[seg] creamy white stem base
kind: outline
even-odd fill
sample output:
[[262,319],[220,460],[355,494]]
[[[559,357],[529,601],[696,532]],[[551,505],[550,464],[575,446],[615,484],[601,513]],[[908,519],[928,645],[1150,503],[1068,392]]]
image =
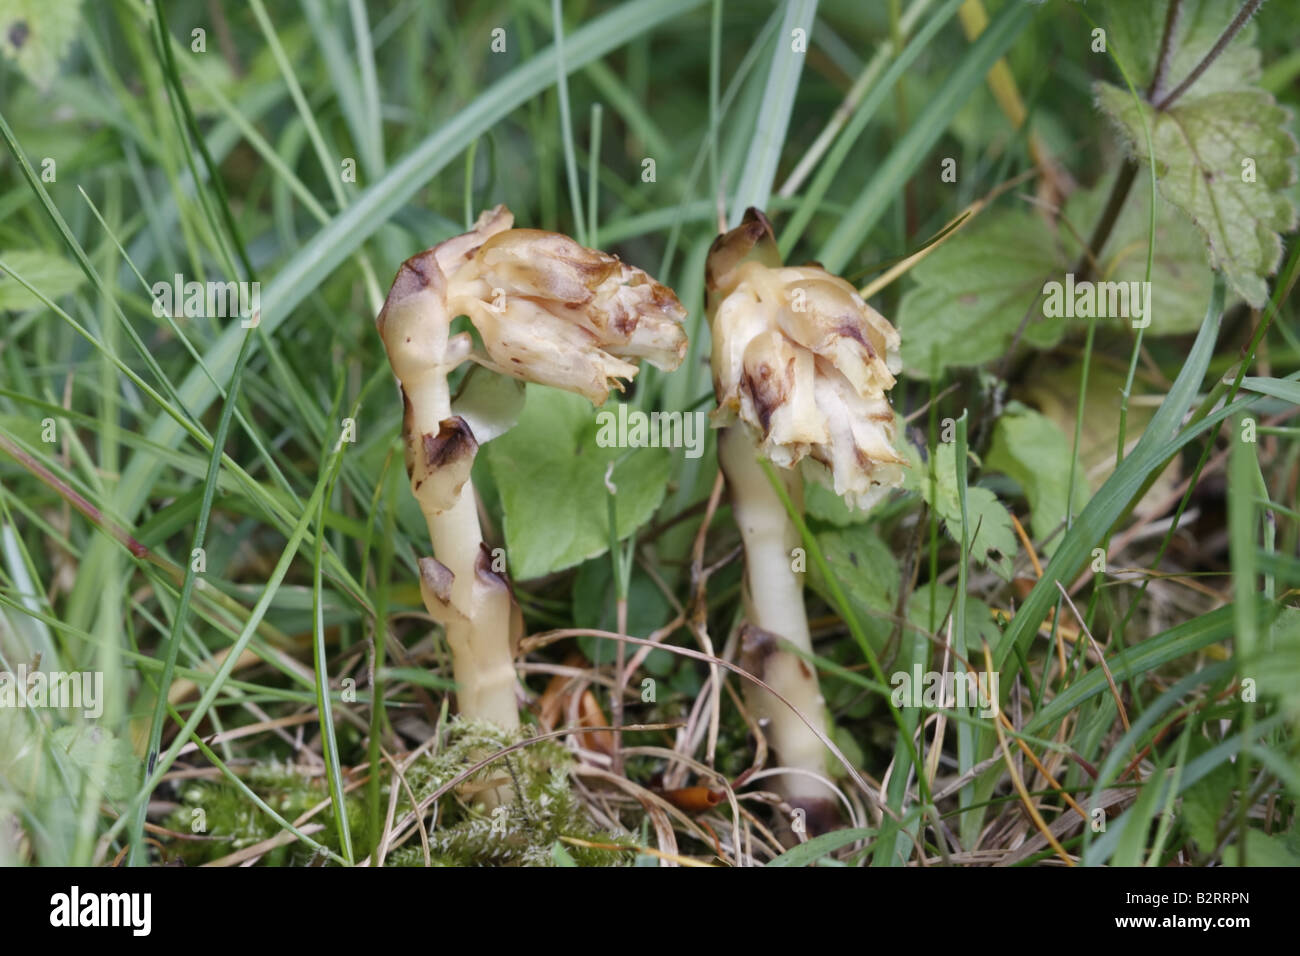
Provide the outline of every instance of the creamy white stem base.
[[[758,448],[743,425],[721,430],[717,453],[727,481],[734,517],[743,538],[746,562],[744,600],[749,627],[745,633],[743,662],[759,677],[821,729],[830,730],[829,718],[813,665],[775,643],[776,636],[809,653],[812,649],[803,597],[802,576],[793,569],[793,551],[800,543],[797,531],[758,460]],[[788,705],[753,683],[745,682],[746,705],[764,724],[765,733],[781,765],[827,774],[826,746]],[[825,823],[834,816],[835,794],[828,785],[802,774],[785,774],[778,786],[792,805],[807,810],[811,822]],[[797,504],[802,496],[798,473],[778,470]]]
[[[420,491],[427,476],[422,462],[412,470],[412,491],[424,510],[437,562],[450,573],[450,582],[430,581],[430,574],[422,574],[422,593],[430,613],[444,625],[453,660],[453,670],[458,690],[459,714],[466,719],[484,718],[510,731],[519,728],[511,631],[513,609],[511,595],[503,579],[485,566],[485,555],[473,485],[466,479],[452,507],[442,511],[427,510]],[[406,394],[410,410],[409,431],[412,436],[438,435],[443,423],[452,417],[445,375],[432,375],[423,378]]]
[[482,540],[473,488],[466,482],[453,509],[428,519],[435,555],[448,557],[443,563],[453,572],[452,603],[458,609],[464,609],[465,619],[450,619],[445,626],[447,640],[452,652],[454,677],[458,688],[459,713],[464,719],[486,719],[510,731],[520,727],[515,691],[516,675],[510,637],[512,609],[510,592],[497,577],[486,581],[478,569]]

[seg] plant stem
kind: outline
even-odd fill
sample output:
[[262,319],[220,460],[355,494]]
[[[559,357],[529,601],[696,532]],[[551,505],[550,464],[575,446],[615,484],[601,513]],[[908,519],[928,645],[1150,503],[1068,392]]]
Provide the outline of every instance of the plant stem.
[[1162,91],[1163,85],[1173,53],[1173,35],[1181,18],[1183,0],[1170,0],[1166,13],[1166,18],[1161,40],[1157,62],[1147,93],[1147,100],[1154,101]]
[[1135,180],[1138,170],[1138,164],[1131,159],[1125,161],[1115,182],[1102,214],[1089,240],[1074,269],[1076,281],[1084,281],[1090,278],[1093,272],[1093,262],[1099,258],[1102,250],[1117,220]]
[[[452,573],[450,597],[451,615],[425,598],[430,613],[443,621],[452,656],[460,714],[465,719],[486,719],[510,731],[520,727],[514,692],[515,674],[510,641],[511,600],[509,590],[498,576],[482,567],[483,542],[472,481],[466,480],[453,506],[439,513],[424,511],[436,559]],[[439,433],[441,422],[453,417],[445,375],[431,374],[412,384],[406,395],[412,406],[409,433],[416,442],[419,436]]]
[[[743,664],[814,722],[827,723],[827,712],[814,669],[798,655],[779,646],[772,638],[782,638],[801,651],[811,654],[812,648],[803,598],[801,574],[794,570],[792,553],[800,544],[798,530],[790,523],[783,505],[758,462],[758,449],[743,427],[735,426],[719,432],[718,458],[726,476],[735,521],[741,532],[746,556],[744,598],[745,614],[752,628],[743,641]],[[762,688],[749,684],[745,689],[747,703],[761,721],[766,721],[765,731],[782,765],[825,775],[826,765],[823,744],[793,711]],[[809,832],[818,832],[833,825],[836,812],[833,792],[828,785],[801,772],[782,777],[781,789],[791,804],[806,811]],[[798,473],[782,472],[788,492],[796,503],[802,498]]]
[[1194,84],[1222,53],[1262,4],[1264,0],[1247,0],[1214,45],[1177,87],[1153,105],[1158,110],[1166,110]]

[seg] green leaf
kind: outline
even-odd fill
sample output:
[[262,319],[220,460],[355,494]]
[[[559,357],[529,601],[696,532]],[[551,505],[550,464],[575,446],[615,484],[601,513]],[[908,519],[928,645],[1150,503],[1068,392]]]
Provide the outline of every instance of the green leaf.
[[[1072,229],[1052,224],[1037,212],[1015,209],[992,211],[936,249],[911,272],[916,284],[902,297],[898,317],[904,364],[912,376],[929,377],[949,367],[970,367],[987,363],[1004,355],[1024,321],[1021,343],[1042,350],[1058,343],[1071,322],[1082,324],[1087,320],[1045,317],[1040,297],[1046,281],[1059,281],[1075,267],[1083,251],[1080,239],[1100,216],[1114,177],[1110,175],[1090,189],[1076,191],[1065,205],[1063,219]],[[1178,207],[1158,196],[1148,335],[1181,334],[1198,328],[1212,279],[1205,265],[1204,245]],[[1150,195],[1139,187],[1128,199],[1099,257],[1099,276],[1110,282],[1145,282]]]
[[864,828],[847,828],[829,832],[815,837],[786,851],[766,864],[769,867],[805,867],[813,864],[834,851],[857,841],[869,839],[875,835],[876,830]]
[[1292,720],[1300,721],[1300,610],[1284,606],[1270,630],[1265,645],[1267,649],[1263,653],[1256,669],[1259,693],[1275,700]]
[[[844,754],[847,761],[856,767],[865,765],[866,757],[855,733],[849,728],[836,723],[830,730],[831,738]],[[837,760],[829,769],[834,778],[847,781],[847,774]],[[855,692],[855,697],[864,717],[869,711],[870,699]],[[831,705],[834,713],[839,714],[839,709]]]
[[1290,379],[1284,379],[1265,377],[1245,376],[1242,381],[1242,387],[1265,395],[1295,404],[1300,404],[1300,382]]
[[[1238,89],[1201,95],[1199,82],[1167,111],[1157,111],[1147,103],[1137,103],[1127,91],[1103,82],[1097,85],[1098,105],[1119,123],[1130,147],[1142,162],[1149,162],[1142,115],[1150,129],[1160,192],[1195,222],[1207,243],[1211,265],[1225,274],[1232,286],[1252,307],[1262,308],[1268,297],[1266,277],[1275,273],[1283,255],[1280,234],[1296,227],[1296,208],[1283,190],[1295,181],[1297,142],[1287,128],[1292,117],[1270,94],[1257,89]],[[1253,174],[1248,176],[1247,164],[1253,164]]]
[[70,726],[57,728],[51,736],[51,746],[67,754],[76,767],[94,780],[106,799],[117,801],[126,800],[136,791],[141,775],[141,763],[126,740],[117,737],[109,730],[96,726]]
[[[860,524],[842,529],[823,531],[816,534],[816,540],[831,571],[837,578],[864,631],[877,650],[883,648],[894,626],[891,619],[899,592],[901,572],[897,561],[887,544],[881,540],[872,528]],[[830,607],[835,607],[834,596],[814,561],[808,569],[807,583]],[[845,647],[844,663],[857,663],[861,658],[852,656],[849,645]]]
[[[1195,331],[1199,327],[1213,278],[1206,266],[1205,245],[1182,211],[1157,193],[1155,246],[1152,264],[1148,336],[1171,335]],[[1099,277],[1110,282],[1145,282],[1151,195],[1145,178],[1131,192],[1099,256]],[[1059,229],[1058,239],[1069,252],[1070,261],[1076,264],[1084,249],[1080,239],[1100,218],[1115,177],[1112,173],[1091,189],[1076,191],[1065,205],[1064,218],[1077,230]]]
[[[1129,71],[1135,85],[1145,92],[1153,78],[1167,15],[1168,0],[1148,0],[1138,3],[1128,0],[1110,0],[1105,6],[1104,22],[1110,43]],[[1177,23],[1170,47],[1172,52],[1162,84],[1162,91],[1167,92],[1182,82],[1212,48],[1241,6],[1240,0],[1182,0]],[[1239,87],[1244,82],[1253,82],[1260,74],[1260,57],[1254,46],[1256,28],[1253,22],[1245,25],[1189,91],[1201,95]]]
[[935,449],[933,467],[934,473],[931,477],[928,466],[921,474],[919,485],[922,494],[928,504],[936,510],[942,518],[960,520],[961,512],[955,473],[955,446],[949,442],[943,442]]
[[[1224,819],[1225,811],[1233,790],[1235,775],[1232,764],[1225,762],[1213,770],[1183,794],[1180,818],[1182,823],[1202,854],[1208,856],[1214,853],[1217,846],[1216,836],[1219,823]],[[1207,743],[1195,738],[1191,743],[1193,757],[1197,756],[1209,749]]]
[[[955,589],[941,584],[926,584],[918,587],[910,596],[907,607],[907,617],[914,626],[922,631],[931,632],[930,611],[930,596],[933,588],[936,618],[934,629],[942,635],[945,616],[955,607]],[[965,647],[979,649],[985,640],[993,646],[1001,634],[989,605],[969,595],[966,600]],[[924,643],[929,643],[918,634],[911,639]],[[982,656],[971,662],[982,667]],[[939,649],[931,648],[931,653],[937,655],[943,652]]]
[[[1013,567],[1013,558],[1018,549],[1017,540],[1011,524],[1010,515],[991,490],[981,487],[970,487],[967,493],[967,515],[970,538],[971,556],[994,571],[1005,580],[1010,580]],[[945,527],[955,540],[961,540],[961,518],[945,518]]]
[[865,517],[862,513],[850,508],[833,490],[816,481],[807,481],[804,486],[804,510],[806,515],[836,527],[848,527],[861,523]]
[[461,416],[469,426],[477,443],[481,446],[509,430],[516,424],[525,404],[525,390],[523,382],[508,376],[497,374],[481,366],[473,366],[465,376],[452,403],[452,413]]
[[[1010,579],[1013,558],[1019,549],[1009,514],[990,489],[974,486],[967,490],[967,512],[969,541],[972,557],[989,567],[1005,579]],[[935,450],[936,481],[933,488],[924,475],[920,483],[923,496],[944,520],[946,528],[955,541],[961,541],[962,515],[956,480],[955,450],[953,443],[941,443]]]
[[519,425],[483,449],[501,497],[506,542],[513,576],[522,581],[567,568],[606,552],[609,545],[605,474],[608,463],[618,461],[611,479],[617,489],[616,519],[619,540],[626,537],[652,516],[665,494],[671,462],[667,449],[601,447],[597,445],[598,422],[592,406],[583,398],[553,389],[531,386]]
[[[1287,834],[1268,835],[1253,829],[1246,831],[1246,863],[1252,867],[1300,867],[1300,834],[1294,828]],[[1224,857],[1225,864],[1231,866],[1240,866],[1240,856],[1237,843],[1225,848]]]
[[[1030,507],[1031,526],[1035,540],[1044,541],[1066,520],[1072,451],[1068,437],[1052,419],[1019,403],[1013,403],[996,423],[990,450],[985,460],[986,470],[1001,472],[1014,479],[1024,491]],[[1073,509],[1077,513],[1086,503],[1089,496],[1084,476],[1077,475]],[[1058,533],[1043,548],[1049,556],[1059,544],[1061,537]]]
[[[602,557],[582,563],[574,580],[571,603],[573,627],[613,631],[617,626],[617,598],[610,558]],[[634,567],[628,586],[627,619],[627,634],[646,636],[664,625],[673,618],[673,610],[660,587],[641,568]],[[617,649],[614,642],[592,636],[579,636],[577,640],[579,647],[590,662],[597,665],[608,664],[615,660]],[[665,677],[675,669],[680,658],[666,650],[652,650],[647,656],[643,666],[650,675],[659,678]]]
[[41,251],[15,250],[0,252],[0,259],[4,264],[6,271],[0,271],[0,310],[22,310],[43,307],[42,302],[15,279],[10,273],[20,276],[34,287],[40,290],[53,301],[76,290],[86,278],[79,267],[60,256]]
[[[828,564],[843,586],[847,596],[865,609],[892,612],[898,595],[900,572],[898,563],[888,546],[868,527],[860,525],[849,528],[817,534],[818,543]],[[825,586],[814,566],[810,571],[810,585],[820,592]]]
[[[1126,379],[1125,370],[1093,362],[1089,368],[1085,396],[1085,414],[1079,439],[1076,495],[1087,501],[1085,482],[1096,488],[1115,469],[1120,403]],[[1046,362],[1038,363],[1028,371],[1013,393],[1051,420],[1065,437],[1068,448],[1072,451],[1077,420],[1080,381],[1083,370],[1081,361],[1071,361],[1063,365]],[[1154,415],[1155,409],[1147,398],[1148,388],[1136,381],[1126,421],[1126,452],[1134,446]],[[1158,508],[1181,478],[1180,459],[1174,458],[1134,508],[1134,515],[1144,515],[1152,508]]]
[[59,64],[76,37],[80,21],[80,0],[0,0],[0,50],[6,58],[14,62],[32,84],[46,90],[57,74]]
[[[1022,210],[1011,210],[979,220],[933,252],[912,270],[916,285],[903,296],[897,316],[903,362],[910,376],[929,378],[951,365],[975,366],[1002,356],[1031,308],[1021,341],[1040,349],[1055,345],[1064,334],[1067,318],[1044,318],[1041,307],[1035,308],[1045,282],[1065,272],[1070,265],[1051,228],[1040,214]],[[939,367],[931,368],[932,357]]]

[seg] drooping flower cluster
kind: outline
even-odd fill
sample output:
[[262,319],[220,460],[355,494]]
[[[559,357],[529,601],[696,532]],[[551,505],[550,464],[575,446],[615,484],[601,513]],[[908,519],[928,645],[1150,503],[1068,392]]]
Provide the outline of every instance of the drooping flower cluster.
[[713,338],[713,377],[719,406],[714,419],[725,426],[738,419],[751,429],[765,457],[784,469],[802,463],[804,471],[859,508],[868,508],[903,480],[903,459],[894,448],[895,420],[887,395],[901,366],[898,333],[885,318],[865,303],[851,284],[817,266],[781,267],[767,220],[752,209],[740,226],[718,239],[710,253],[708,278]]
[[[579,393],[596,405],[637,374],[637,362],[643,359],[667,371],[678,367],[688,345],[681,321],[686,314],[673,292],[639,269],[557,233],[512,228],[513,216],[505,206],[482,213],[471,231],[445,241],[407,260],[400,268],[376,324],[406,399],[407,467],[415,494],[428,512],[442,512],[454,501],[469,474],[479,439],[462,419],[448,414],[446,377],[466,359],[509,377]],[[481,336],[483,351],[476,350],[470,333],[451,334],[451,320],[465,314]]]
[[[643,359],[662,369],[675,369],[685,355],[686,337],[680,322],[686,314],[673,292],[637,268],[603,252],[586,248],[562,234],[530,229],[512,229],[513,216],[503,205],[481,215],[472,232],[447,240],[403,266],[423,274],[424,284],[435,288],[448,318],[466,314],[480,335],[487,355],[449,348],[449,356],[458,360],[468,357],[502,374],[579,393],[599,406],[613,388],[636,375],[636,361]],[[387,343],[384,313],[378,323]]]

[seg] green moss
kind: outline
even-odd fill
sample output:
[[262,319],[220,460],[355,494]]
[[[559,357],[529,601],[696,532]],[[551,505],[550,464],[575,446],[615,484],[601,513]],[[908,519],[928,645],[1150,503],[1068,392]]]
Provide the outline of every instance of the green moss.
[[[512,788],[517,787],[514,801],[490,811],[448,794],[439,800],[439,818],[430,838],[430,855],[452,865],[554,866],[553,845],[563,836],[607,843],[627,843],[595,829],[571,789],[568,773],[571,757],[559,742],[545,739],[515,751],[475,773],[467,783],[483,783],[509,776]],[[485,722],[456,722],[451,725],[445,747],[436,755],[417,762],[406,773],[407,782],[421,800],[486,755],[498,751],[521,738]],[[634,854],[565,846],[574,861],[584,866],[629,864]],[[389,861],[394,865],[422,865],[425,855],[417,837],[395,852]]]
[[[562,836],[629,846],[627,837],[617,838],[595,828],[573,793],[569,778],[570,756],[560,743],[547,739],[523,747],[477,771],[466,783],[470,785],[509,778],[516,795],[510,803],[490,811],[472,803],[457,787],[440,797],[429,835],[430,862],[434,865],[553,866],[556,862],[553,848]],[[198,781],[181,784],[181,805],[166,822],[169,829],[189,833],[200,818],[206,826],[206,841],[172,840],[169,850],[191,865],[213,860],[279,834],[279,827],[235,786],[224,781]],[[418,760],[405,771],[406,787],[399,785],[396,819],[412,809],[406,786],[420,802],[479,760],[521,739],[485,722],[455,722],[449,726],[442,748]],[[244,779],[249,787],[286,819],[292,820],[328,797],[323,778],[306,774],[287,764],[269,763],[255,766]],[[580,866],[629,865],[635,851],[608,851],[563,844],[568,856]],[[319,854],[297,841],[268,853],[263,862],[270,865],[308,865]],[[349,795],[344,801],[355,845],[363,851],[372,844],[365,832],[366,813],[362,798]],[[418,833],[387,855],[386,866],[422,866],[426,859]],[[326,825],[312,838],[338,851],[332,806],[311,819]],[[385,803],[394,780],[386,776],[382,787]]]
[[[170,829],[206,838],[199,840],[173,840],[167,849],[188,864],[195,865],[214,860],[280,834],[280,827],[239,789],[226,781],[183,781],[179,786],[180,806],[164,824]],[[277,813],[291,822],[329,797],[323,778],[277,760],[252,767],[244,778],[246,784]],[[320,854],[311,847],[296,841],[268,852],[262,862],[269,865],[308,865]],[[313,816],[311,821],[325,827],[312,838],[338,852],[337,829],[332,805]],[[347,797],[345,807],[354,838],[364,838],[365,814],[361,801]]]

